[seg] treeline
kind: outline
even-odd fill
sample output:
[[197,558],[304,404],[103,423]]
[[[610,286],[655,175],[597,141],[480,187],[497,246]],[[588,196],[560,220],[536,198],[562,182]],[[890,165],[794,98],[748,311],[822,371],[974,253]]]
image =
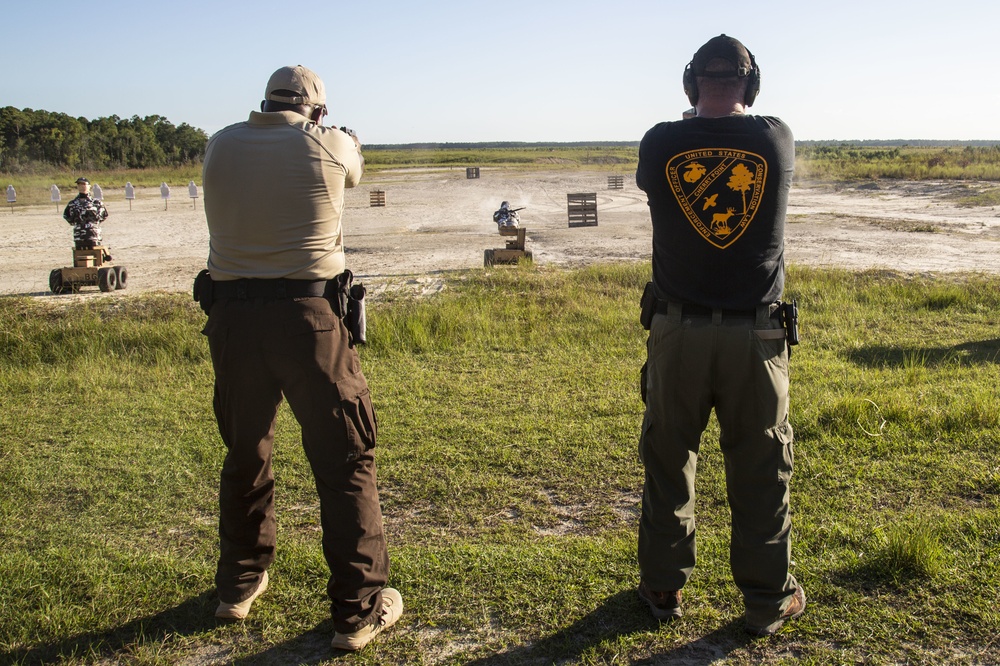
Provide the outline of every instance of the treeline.
[[895,145],[884,144],[801,142],[796,145],[796,175],[800,178],[831,178],[847,180],[894,178],[910,180],[940,179],[945,180],[1000,180],[1000,145],[987,142],[965,142],[942,147],[938,144],[930,143]]
[[157,115],[124,119],[114,116],[89,120],[83,117],[75,118],[63,113],[42,110],[22,109],[7,106],[0,108],[0,171],[14,173],[45,167],[94,170],[105,169],[141,169],[157,167],[172,167],[201,162],[208,138],[204,131],[184,123],[176,126],[164,117]]
[[816,147],[820,146],[835,147],[923,147],[927,148],[948,147],[990,147],[1000,142],[996,140],[945,140],[923,139],[896,139],[894,140],[796,140],[797,147]]
[[419,150],[423,151],[444,150],[531,149],[539,150],[571,148],[614,148],[631,147],[638,148],[640,141],[594,141],[572,142],[531,142],[498,141],[494,142],[445,142],[437,143],[433,142],[396,144],[364,144],[364,150],[385,151],[392,151]]

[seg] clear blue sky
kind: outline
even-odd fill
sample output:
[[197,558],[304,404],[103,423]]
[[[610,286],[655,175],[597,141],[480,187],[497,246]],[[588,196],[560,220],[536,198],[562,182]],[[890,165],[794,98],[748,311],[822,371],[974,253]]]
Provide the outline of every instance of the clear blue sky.
[[88,118],[161,114],[177,125],[184,122],[212,133],[258,109],[268,75],[279,66],[300,63],[319,73],[328,86],[329,123],[352,126],[366,143],[522,141],[638,140],[654,122],[677,118],[688,105],[680,84],[682,69],[702,42],[722,32],[739,38],[754,53],[762,72],[762,91],[751,112],[783,117],[798,139],[1000,139],[997,118],[1000,107],[1000,51],[996,37],[1000,8],[987,0],[785,2],[632,0],[378,1],[299,3],[253,0],[45,2],[20,0],[0,9],[0,105],[55,111]]

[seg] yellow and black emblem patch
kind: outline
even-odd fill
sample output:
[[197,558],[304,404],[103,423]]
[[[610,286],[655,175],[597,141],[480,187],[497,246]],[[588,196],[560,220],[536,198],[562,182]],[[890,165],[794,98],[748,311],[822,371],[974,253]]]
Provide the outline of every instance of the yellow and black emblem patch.
[[726,248],[738,239],[748,228],[761,203],[767,174],[767,162],[758,154],[727,149],[703,149],[680,154],[671,159],[666,166],[666,174],[670,187],[688,220],[705,240],[719,248]]

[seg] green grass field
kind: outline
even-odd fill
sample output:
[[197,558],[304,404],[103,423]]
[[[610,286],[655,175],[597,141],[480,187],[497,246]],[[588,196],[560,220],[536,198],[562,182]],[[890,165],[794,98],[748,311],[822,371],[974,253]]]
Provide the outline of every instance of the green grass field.
[[754,640],[742,633],[742,604],[728,569],[729,520],[715,423],[710,424],[699,465],[699,565],[685,593],[685,618],[667,626],[652,620],[634,592],[637,518],[642,476],[636,449],[642,409],[637,389],[645,342],[637,306],[648,265],[606,265],[572,271],[526,266],[460,273],[436,297],[383,299],[369,304],[369,344],[361,352],[380,418],[379,475],[392,563],[391,583],[403,593],[407,609],[398,625],[356,656],[332,655],[317,499],[289,410],[281,412],[275,453],[279,544],[270,587],[244,624],[215,623],[216,487],[223,451],[211,412],[212,371],[201,329],[205,317],[185,295],[119,296],[83,300],[0,298],[0,603],[0,664],[607,664],[726,663],[899,664],[1000,662],[1000,406],[998,398],[1000,278],[972,275],[945,278],[790,268],[787,294],[800,304],[802,341],[792,357],[792,422],[796,432],[796,467],[792,485],[795,574],[809,593],[808,613],[771,638]]

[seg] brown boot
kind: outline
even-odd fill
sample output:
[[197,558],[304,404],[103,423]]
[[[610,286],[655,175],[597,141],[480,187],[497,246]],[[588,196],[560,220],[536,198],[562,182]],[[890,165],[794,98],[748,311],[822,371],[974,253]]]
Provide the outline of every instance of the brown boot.
[[747,624],[745,628],[748,633],[758,636],[770,636],[777,632],[787,620],[798,618],[803,614],[806,606],[806,599],[804,590],[800,584],[793,594],[791,601],[785,611],[781,613],[777,619],[768,625],[760,627],[754,626]]
[[638,596],[647,603],[654,617],[659,620],[673,620],[682,617],[682,611],[680,607],[681,599],[681,591],[653,591],[646,585],[645,581],[641,581],[638,588]]

